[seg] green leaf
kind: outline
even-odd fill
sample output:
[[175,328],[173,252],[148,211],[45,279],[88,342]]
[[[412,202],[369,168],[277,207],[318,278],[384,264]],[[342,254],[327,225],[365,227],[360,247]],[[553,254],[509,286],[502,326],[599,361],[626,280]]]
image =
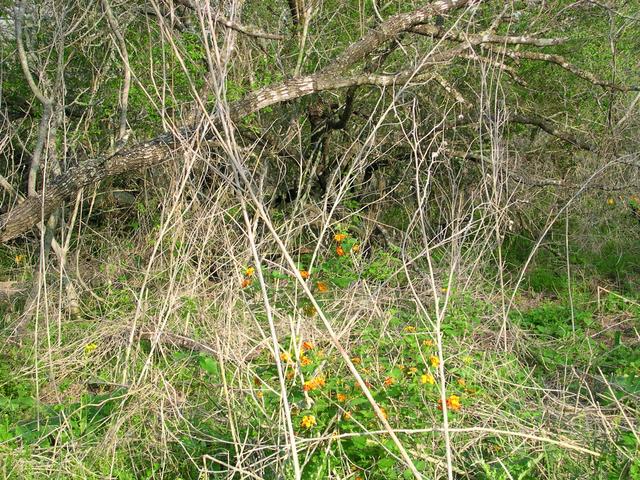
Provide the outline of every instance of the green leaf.
[[199,364],[201,368],[211,375],[217,376],[219,373],[218,365],[216,361],[210,357],[206,356],[201,356],[199,360]]
[[394,467],[396,463],[396,460],[392,458],[382,458],[378,463],[379,468],[383,470],[388,470]]

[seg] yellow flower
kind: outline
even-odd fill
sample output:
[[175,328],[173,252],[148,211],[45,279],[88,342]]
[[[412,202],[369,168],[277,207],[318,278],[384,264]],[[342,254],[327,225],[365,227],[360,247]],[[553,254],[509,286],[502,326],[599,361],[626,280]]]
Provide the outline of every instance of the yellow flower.
[[308,279],[310,277],[310,273],[308,271],[304,270],[300,270],[299,272],[301,277],[304,279]]
[[610,198],[607,199],[607,204],[610,206],[616,205],[614,204],[616,203],[614,199],[610,197]]
[[305,415],[302,420],[300,425],[304,428],[310,429],[311,428],[317,424],[317,421],[314,415]]
[[303,366],[307,366],[311,364],[312,362],[312,361],[308,356],[302,355],[300,357],[300,364]]
[[347,400],[347,395],[343,393],[337,393],[336,396],[338,402],[343,403]]
[[431,365],[433,368],[437,368],[440,364],[440,362],[439,358],[435,355],[431,355],[429,358]]
[[93,343],[89,343],[91,344],[87,344],[84,348],[84,353],[88,355],[90,354],[98,348],[97,344]]
[[410,367],[407,372],[407,375],[415,375],[417,373],[418,369],[415,367]]
[[406,326],[405,328],[404,326],[404,331],[410,333],[412,333],[416,331],[416,328],[413,326]]
[[360,251],[360,247],[359,244],[354,244],[351,250],[353,251],[351,252],[358,253]]
[[249,267],[245,270],[245,274],[247,277],[251,277],[255,272],[255,268],[253,267]]
[[15,263],[18,264],[22,263],[26,256],[19,254],[15,256]]
[[382,413],[382,417],[385,419],[389,418],[388,417],[386,410],[382,407],[380,407],[381,413]]
[[422,384],[427,384],[434,385],[436,381],[433,375],[426,373],[428,374],[425,374],[421,375],[420,380]]
[[359,357],[352,357],[351,360],[353,364],[357,365],[361,363],[361,358]]
[[348,421],[352,418],[352,416],[351,412],[347,411],[343,413],[342,418],[343,420]]
[[281,362],[282,361],[287,363],[291,362],[291,355],[287,352],[282,352],[280,355]]
[[256,391],[256,397],[260,399],[264,398],[263,397],[263,393],[262,391],[258,391],[257,393]]
[[457,381],[458,385],[462,386],[462,387],[466,386],[466,382],[464,378],[459,378]]
[[431,347],[435,344],[434,343],[431,339],[426,339],[421,343],[426,346]]
[[293,370],[289,370],[286,375],[287,380],[292,380],[295,376],[295,371]]
[[337,242],[341,242],[345,240],[347,238],[347,234],[343,233],[336,233],[334,236],[334,240]]
[[456,411],[460,410],[461,406],[460,399],[460,397],[456,395],[451,395],[447,400],[447,405],[451,410]]

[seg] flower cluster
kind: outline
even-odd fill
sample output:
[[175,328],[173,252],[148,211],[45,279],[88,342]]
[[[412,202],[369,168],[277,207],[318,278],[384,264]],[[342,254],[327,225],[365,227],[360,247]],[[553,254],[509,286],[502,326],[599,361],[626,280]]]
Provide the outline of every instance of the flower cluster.
[[421,383],[424,384],[435,385],[436,381],[433,375],[432,375],[428,373],[421,375],[420,380]]
[[252,281],[251,277],[253,276],[255,272],[255,268],[253,267],[247,267],[244,273],[245,277],[242,282],[242,285],[241,285],[243,289],[251,285]]
[[440,362],[439,358],[435,355],[430,355],[429,360],[433,368],[437,368],[440,364]]
[[305,382],[304,383],[303,388],[305,392],[316,390],[321,388],[325,386],[326,382],[325,377],[323,376],[317,376]]
[[[448,409],[456,412],[460,410],[462,405],[461,404],[460,397],[456,395],[450,395],[446,400],[446,404]],[[442,402],[440,399],[438,402],[438,409],[442,411]]]
[[305,428],[309,429],[316,425],[317,423],[315,416],[311,415],[306,415],[302,417],[301,425],[304,429]]

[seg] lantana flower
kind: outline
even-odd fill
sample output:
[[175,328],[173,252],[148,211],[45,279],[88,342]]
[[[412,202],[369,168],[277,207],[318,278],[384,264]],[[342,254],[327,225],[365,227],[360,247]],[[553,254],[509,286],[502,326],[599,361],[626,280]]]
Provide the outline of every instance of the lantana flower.
[[427,384],[434,385],[436,382],[434,376],[428,373],[421,375],[420,380],[421,383],[423,384]]
[[307,366],[311,364],[312,362],[312,361],[309,357],[305,355],[301,355],[300,358],[300,363],[302,367]]
[[288,363],[292,362],[291,361],[291,355],[287,352],[282,352],[280,355],[281,362],[282,361]]
[[326,382],[325,377],[323,376],[313,377],[312,379],[305,382],[304,383],[303,387],[304,391],[312,391],[320,388],[325,386]]
[[435,355],[430,355],[429,359],[432,367],[435,368],[437,368],[440,364],[440,362],[439,358]]
[[[462,408],[461,407],[460,397],[456,395],[450,395],[446,400],[446,402],[447,408],[453,411],[458,411]],[[442,402],[440,399],[438,402],[438,409],[442,411]]]
[[309,429],[316,425],[317,423],[315,416],[311,415],[306,415],[302,417],[301,425],[304,429],[305,428]]

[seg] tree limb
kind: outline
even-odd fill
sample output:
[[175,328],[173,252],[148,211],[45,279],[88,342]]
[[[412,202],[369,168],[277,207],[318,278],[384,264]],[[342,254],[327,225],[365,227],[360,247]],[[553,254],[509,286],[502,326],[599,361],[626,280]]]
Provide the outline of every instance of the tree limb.
[[[252,37],[276,40],[282,40],[286,39],[286,36],[278,34],[274,34],[264,31],[257,27],[250,25],[245,25],[234,22],[219,14],[214,14],[214,21],[218,24],[230,29]],[[176,3],[187,7],[192,10],[196,10],[196,5],[190,0],[175,0]]]

